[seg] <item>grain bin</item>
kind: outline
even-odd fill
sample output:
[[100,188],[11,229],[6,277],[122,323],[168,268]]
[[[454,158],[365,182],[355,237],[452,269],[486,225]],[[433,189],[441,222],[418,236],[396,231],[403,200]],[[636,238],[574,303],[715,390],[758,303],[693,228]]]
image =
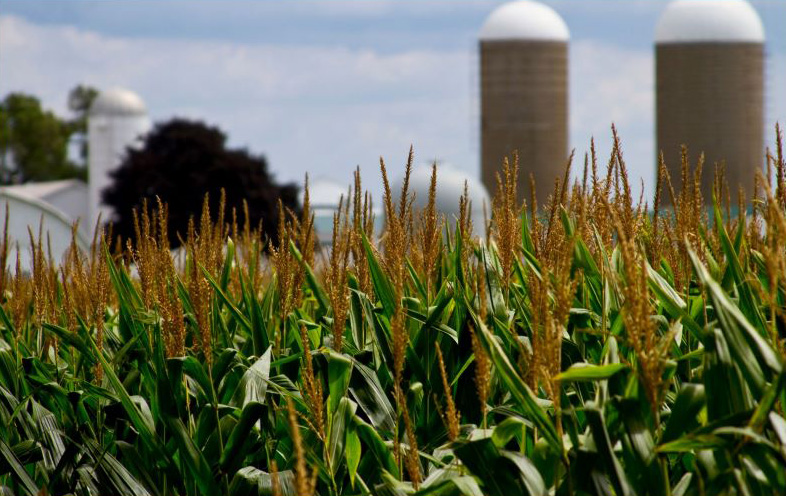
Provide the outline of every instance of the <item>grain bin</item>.
[[150,130],[150,122],[145,105],[141,98],[132,92],[118,87],[101,92],[96,98],[90,108],[88,120],[88,131],[89,153],[88,163],[89,171],[88,198],[88,210],[89,219],[82,220],[90,222],[88,231],[92,231],[100,213],[104,221],[109,220],[111,214],[101,200],[101,192],[112,182],[109,173],[118,167],[128,147],[138,143],[141,137]]
[[481,175],[483,183],[489,191],[496,191],[496,175],[501,169],[504,158],[518,150],[520,158],[518,185],[520,199],[529,196],[529,176],[534,175],[540,205],[544,202],[553,189],[555,179],[563,174],[568,154],[568,51],[569,31],[563,19],[550,7],[533,1],[520,0],[501,5],[489,15],[480,31],[481,123]]
[[667,6],[656,27],[657,149],[663,152],[666,164],[674,181],[679,181],[681,144],[688,146],[691,163],[695,163],[701,152],[706,153],[701,187],[706,202],[711,202],[715,163],[725,162],[725,174],[733,199],[741,185],[749,199],[752,194],[755,172],[763,167],[764,85],[764,30],[760,19],[753,7],[745,0],[676,0]]
[[[435,202],[436,211],[444,218],[451,233],[455,230],[456,224],[460,217],[460,199],[464,192],[464,188],[466,183],[470,209],[469,213],[473,224],[473,231],[476,236],[485,236],[485,217],[491,215],[491,202],[486,188],[476,178],[460,169],[447,164],[438,163]],[[422,165],[413,168],[409,180],[409,194],[415,197],[412,206],[416,215],[427,207],[431,182],[432,166]],[[404,178],[400,176],[393,184],[393,201],[399,200]]]

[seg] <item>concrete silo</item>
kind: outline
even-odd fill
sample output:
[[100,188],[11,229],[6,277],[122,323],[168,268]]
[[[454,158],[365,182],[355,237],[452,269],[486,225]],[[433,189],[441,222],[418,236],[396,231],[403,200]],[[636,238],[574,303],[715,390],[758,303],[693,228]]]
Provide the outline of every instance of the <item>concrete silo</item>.
[[539,204],[543,203],[552,191],[555,179],[563,174],[568,154],[568,53],[569,31],[563,19],[551,7],[528,0],[520,0],[501,5],[489,15],[480,31],[481,125],[481,175],[483,183],[489,191],[496,191],[496,173],[501,170],[503,159],[518,150],[520,161],[518,184],[520,198],[529,198],[529,175],[534,174]]
[[682,143],[688,146],[691,164],[695,164],[700,153],[706,153],[702,181],[702,192],[706,202],[711,202],[715,163],[725,162],[725,175],[733,198],[741,185],[749,198],[753,191],[755,171],[763,166],[764,86],[764,30],[760,19],[753,7],[745,0],[677,0],[668,5],[657,24],[656,33],[657,149],[663,152],[668,169],[675,180],[679,179],[681,165],[680,150]]
[[89,151],[88,218],[81,221],[90,223],[88,231],[91,233],[100,213],[103,220],[108,220],[112,213],[101,203],[101,192],[112,182],[109,173],[119,165],[128,147],[135,144],[150,128],[150,122],[145,105],[141,98],[133,92],[123,89],[116,88],[101,92],[91,106],[88,119],[88,131]]

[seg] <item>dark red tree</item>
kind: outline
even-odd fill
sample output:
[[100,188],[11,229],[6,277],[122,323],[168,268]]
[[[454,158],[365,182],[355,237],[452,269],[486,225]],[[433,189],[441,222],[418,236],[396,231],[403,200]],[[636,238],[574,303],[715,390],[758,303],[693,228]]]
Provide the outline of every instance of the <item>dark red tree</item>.
[[138,149],[129,148],[121,165],[111,175],[114,182],[102,192],[103,202],[114,208],[113,233],[127,239],[134,239],[133,209],[141,210],[144,200],[151,207],[155,206],[157,197],[168,204],[170,244],[173,248],[180,244],[179,236],[185,238],[190,217],[198,222],[205,194],[210,194],[211,214],[215,220],[221,189],[226,192],[226,214],[228,220],[233,208],[237,209],[239,222],[243,221],[243,200],[247,201],[251,226],[256,227],[261,219],[265,234],[273,240],[276,236],[278,221],[278,200],[293,211],[298,212],[297,186],[293,184],[277,185],[270,175],[266,159],[260,155],[254,155],[244,149],[227,149],[226,135],[219,129],[197,121],[174,119],[157,125],[144,139],[143,146]]

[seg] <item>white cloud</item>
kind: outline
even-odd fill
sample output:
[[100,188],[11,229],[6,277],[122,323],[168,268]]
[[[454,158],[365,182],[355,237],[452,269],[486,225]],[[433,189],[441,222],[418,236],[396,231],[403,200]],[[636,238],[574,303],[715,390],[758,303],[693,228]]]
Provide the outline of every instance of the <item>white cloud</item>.
[[[154,119],[163,120],[175,115],[200,118],[225,130],[234,146],[245,146],[268,157],[272,171],[282,180],[301,180],[305,172],[349,183],[355,165],[363,167],[365,184],[379,193],[378,156],[384,156],[397,176],[411,143],[421,163],[438,158],[475,174],[478,170],[478,60],[474,47],[461,40],[456,50],[405,50],[386,54],[374,49],[350,49],[337,44],[301,45],[246,44],[224,41],[114,37],[68,26],[37,25],[18,17],[0,16],[0,97],[16,89],[40,96],[46,106],[64,114],[67,91],[80,82],[102,87],[121,85],[137,91],[146,101]],[[635,49],[606,42],[581,39],[572,42],[570,72],[571,146],[576,147],[579,165],[593,135],[604,162],[610,150],[610,123],[615,122],[621,134],[625,154],[633,179],[644,178],[648,183],[644,193],[651,196],[654,170],[654,110],[653,53],[647,49]],[[779,55],[768,60],[768,118],[786,123],[786,96],[777,89],[786,87],[786,57]]]
[[651,198],[653,192],[655,154],[654,135],[654,76],[653,55],[651,51],[633,50],[593,40],[580,40],[573,43],[571,50],[571,146],[575,147],[579,161],[578,166],[583,165],[583,154],[589,150],[590,138],[594,136],[601,164],[605,163],[611,150],[611,123],[615,124],[621,137],[624,155],[632,179],[636,181],[635,187],[638,194],[642,178],[645,184],[645,198]]
[[774,129],[776,123],[780,123],[782,132],[786,125],[786,91],[783,90],[786,88],[786,54],[768,56],[766,60],[766,67],[767,81],[765,90],[766,94],[766,106],[767,126],[765,129],[765,142],[774,149],[775,138]]
[[143,39],[127,39],[102,35],[70,27],[40,26],[15,17],[1,17],[0,22],[0,62],[4,76],[0,80],[0,95],[17,89],[40,96],[46,105],[64,114],[67,91],[81,81],[99,87],[118,85],[133,89],[145,99],[153,117],[162,120],[175,115],[201,118],[226,130],[232,143],[267,155],[273,171],[282,180],[300,180],[306,171],[348,182],[356,164],[367,170],[367,185],[378,179],[378,159],[381,154],[397,166],[403,161],[411,143],[419,154],[439,156],[467,169],[476,166],[476,156],[469,157],[469,57],[463,52],[413,51],[384,55],[373,51],[320,46],[246,45],[226,42]]

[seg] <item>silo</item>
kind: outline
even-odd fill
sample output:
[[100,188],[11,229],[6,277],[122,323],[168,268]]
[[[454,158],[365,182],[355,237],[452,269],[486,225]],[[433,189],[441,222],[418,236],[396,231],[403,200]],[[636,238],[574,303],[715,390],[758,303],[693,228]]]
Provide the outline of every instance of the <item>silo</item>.
[[[460,198],[464,192],[465,181],[470,205],[470,214],[473,224],[474,236],[485,236],[484,204],[487,215],[491,215],[491,208],[489,195],[484,185],[471,175],[450,165],[438,163],[435,202],[437,212],[444,216],[452,233],[460,216]],[[410,176],[408,193],[414,195],[413,208],[416,212],[420,212],[427,207],[431,182],[432,166],[423,165],[413,168]],[[395,200],[399,198],[404,178],[397,178],[393,194]]]
[[133,92],[118,88],[114,88],[102,92],[97,96],[90,108],[88,124],[89,158],[88,211],[89,219],[82,219],[82,222],[90,221],[88,232],[91,233],[100,213],[103,220],[108,220],[112,213],[101,202],[101,192],[112,182],[109,173],[119,165],[128,147],[138,143],[141,136],[150,130],[150,123],[145,105],[141,98]]
[[517,150],[520,158],[518,185],[520,198],[529,198],[529,176],[534,174],[539,204],[543,203],[552,191],[555,179],[562,176],[568,155],[568,51],[569,31],[563,19],[551,7],[528,0],[519,0],[502,5],[493,11],[486,20],[480,31],[481,123],[481,159],[482,181],[489,191],[496,191],[496,175],[501,169],[504,158]]
[[675,180],[680,177],[682,144],[688,146],[691,163],[695,164],[700,153],[704,152],[705,158],[702,181],[702,192],[706,202],[711,202],[715,163],[725,162],[725,177],[734,196],[741,185],[749,198],[753,191],[755,172],[763,167],[764,85],[764,30],[760,19],[753,7],[745,0],[677,0],[668,5],[657,24],[656,33],[657,149],[663,152],[667,167]]
[[[320,245],[327,246],[332,243],[333,225],[333,216],[338,209],[342,198],[345,203],[350,200],[351,190],[348,186],[323,177],[318,177],[309,181],[309,201],[314,217],[314,228],[316,232],[317,239]],[[303,205],[305,189],[304,188],[299,191],[299,203]]]

